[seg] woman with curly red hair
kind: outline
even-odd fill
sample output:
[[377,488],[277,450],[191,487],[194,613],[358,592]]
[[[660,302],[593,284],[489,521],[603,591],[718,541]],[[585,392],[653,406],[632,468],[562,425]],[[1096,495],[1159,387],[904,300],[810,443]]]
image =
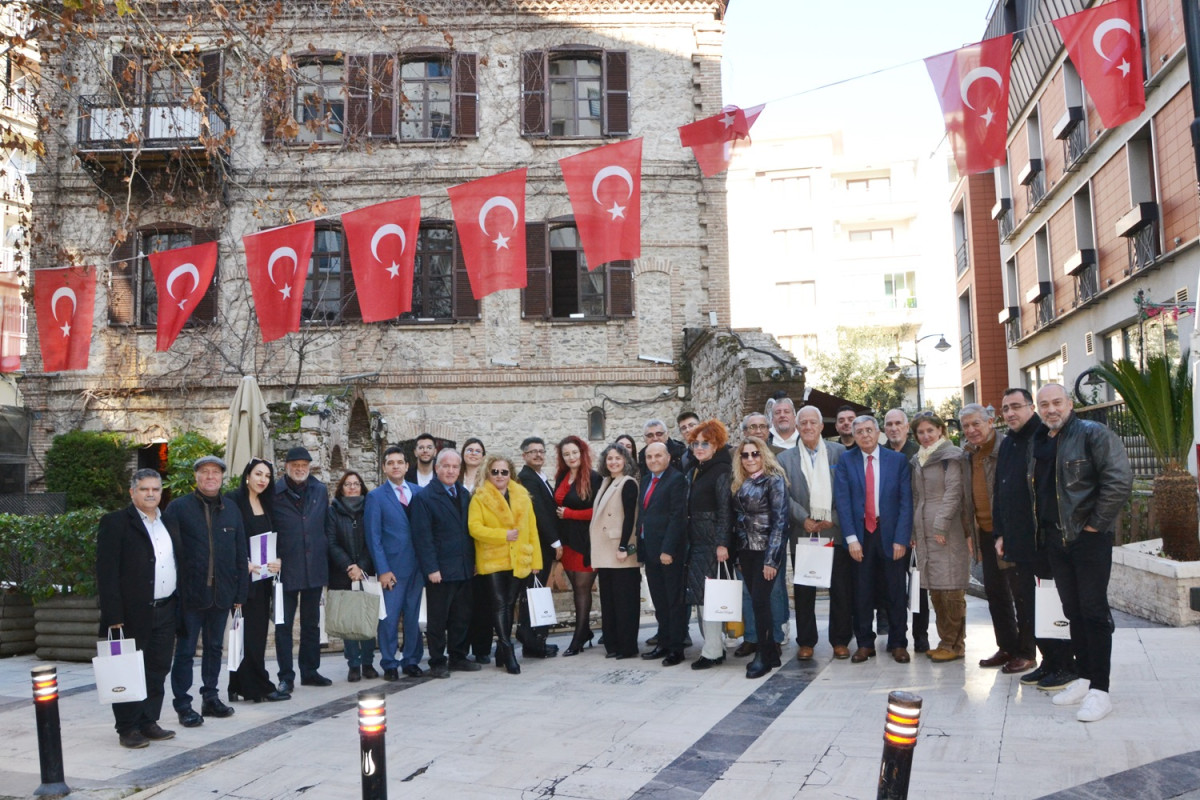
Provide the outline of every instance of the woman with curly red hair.
[[587,442],[576,436],[568,436],[557,444],[557,468],[555,484],[556,513],[559,520],[559,535],[563,545],[562,562],[572,586],[576,618],[574,635],[570,645],[563,653],[564,657],[577,655],[584,646],[591,646],[593,634],[589,627],[593,588],[596,576],[590,562],[590,523],[593,511],[593,501],[601,482],[601,476],[592,469],[592,458]]

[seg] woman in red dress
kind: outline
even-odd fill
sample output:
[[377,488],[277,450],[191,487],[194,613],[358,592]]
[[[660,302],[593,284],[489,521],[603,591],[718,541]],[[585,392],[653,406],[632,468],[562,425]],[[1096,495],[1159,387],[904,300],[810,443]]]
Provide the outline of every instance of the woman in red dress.
[[560,539],[563,545],[562,563],[572,586],[576,617],[575,632],[569,647],[563,653],[564,657],[577,655],[584,646],[591,646],[593,634],[589,627],[593,588],[596,576],[590,562],[590,525],[594,498],[602,480],[600,475],[592,469],[592,458],[587,443],[576,436],[567,436],[557,446],[556,500]]

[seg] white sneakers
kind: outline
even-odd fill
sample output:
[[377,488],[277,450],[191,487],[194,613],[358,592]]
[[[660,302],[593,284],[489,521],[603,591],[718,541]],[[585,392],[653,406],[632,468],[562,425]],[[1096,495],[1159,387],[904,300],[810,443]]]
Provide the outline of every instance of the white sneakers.
[[1096,689],[1089,689],[1077,714],[1077,720],[1083,722],[1093,722],[1101,720],[1112,711],[1112,704],[1108,692]]
[[1082,702],[1089,692],[1090,683],[1089,679],[1083,678],[1077,678],[1060,691],[1053,696],[1052,703],[1057,706],[1065,706],[1078,704]]

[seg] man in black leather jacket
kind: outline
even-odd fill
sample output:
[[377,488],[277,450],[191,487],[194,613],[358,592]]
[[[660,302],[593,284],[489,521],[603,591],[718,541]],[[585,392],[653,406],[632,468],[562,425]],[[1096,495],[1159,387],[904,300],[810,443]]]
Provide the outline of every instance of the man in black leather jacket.
[[1034,434],[1033,457],[1028,474],[1034,489],[1034,506],[1040,536],[1046,544],[1055,582],[1068,621],[1080,677],[1053,698],[1054,705],[1064,706],[1082,703],[1076,718],[1086,723],[1103,719],[1113,708],[1108,695],[1113,623],[1107,599],[1107,587],[1112,565],[1113,523],[1132,490],[1132,472],[1124,445],[1108,427],[1075,417],[1069,396],[1060,384],[1047,384],[1037,394],[1038,409],[1046,428]]

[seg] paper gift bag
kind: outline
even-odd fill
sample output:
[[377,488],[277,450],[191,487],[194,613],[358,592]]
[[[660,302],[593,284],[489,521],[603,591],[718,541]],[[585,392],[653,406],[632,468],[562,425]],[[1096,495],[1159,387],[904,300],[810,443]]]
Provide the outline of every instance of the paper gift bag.
[[423,630],[427,627],[427,606],[426,589],[422,589],[418,618],[419,627]]
[[[740,621],[742,616],[742,581],[732,577],[726,562],[719,562],[717,578],[705,578],[703,617],[704,621]],[[727,577],[721,578],[722,571]]]
[[911,613],[916,614],[920,613],[920,595],[921,583],[920,570],[915,567],[909,572],[909,588],[908,609]]
[[811,539],[799,539],[795,550],[794,585],[822,588],[829,588],[831,584],[834,553],[832,542],[827,543],[818,537]]
[[230,672],[236,671],[242,661],[244,653],[244,620],[240,609],[236,609],[233,614],[232,621],[228,630],[226,638],[227,668]]
[[368,593],[377,596],[379,600],[378,621],[386,620],[387,614],[386,605],[383,598],[383,588],[376,577],[367,577],[362,583],[363,590]]
[[526,589],[526,594],[531,626],[536,627],[556,624],[557,620],[552,590],[548,587],[542,586],[539,580],[535,576],[534,585]]
[[135,642],[131,639],[123,639],[110,642],[101,642],[100,645],[119,645],[115,647],[109,647],[106,653],[92,658],[95,680],[99,702],[103,704],[134,702],[145,700],[147,695],[143,652],[135,649]]
[[1069,623],[1063,611],[1061,600],[1053,580],[1039,580],[1035,590],[1035,629],[1034,634],[1036,638],[1065,640],[1070,638],[1070,630]]
[[275,580],[274,591],[274,616],[273,620],[276,625],[284,624],[284,591],[281,578],[277,577]]

